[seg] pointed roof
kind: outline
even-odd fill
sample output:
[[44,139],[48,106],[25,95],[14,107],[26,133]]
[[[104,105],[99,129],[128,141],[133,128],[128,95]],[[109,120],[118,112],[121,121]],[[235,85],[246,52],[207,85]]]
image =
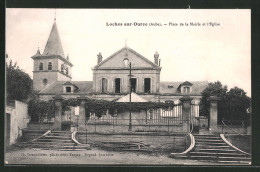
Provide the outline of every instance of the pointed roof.
[[[133,92],[132,91],[131,96],[131,102],[148,102],[148,101],[144,99],[135,93]],[[128,94],[124,96],[117,100],[117,102],[129,102],[129,96],[130,94]]]
[[55,20],[47,42],[44,50],[43,55],[59,55],[63,57],[64,58],[65,58],[64,53],[61,42],[58,31],[57,26]]

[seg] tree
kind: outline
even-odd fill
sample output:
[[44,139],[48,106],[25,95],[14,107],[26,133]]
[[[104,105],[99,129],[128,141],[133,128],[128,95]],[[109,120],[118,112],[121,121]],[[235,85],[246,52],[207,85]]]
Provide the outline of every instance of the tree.
[[247,114],[246,110],[250,107],[250,99],[246,94],[243,89],[237,87],[231,88],[228,92],[227,86],[222,84],[222,83],[218,81],[213,83],[212,82],[208,84],[208,85],[202,93],[202,96],[200,110],[200,115],[205,116],[209,116],[209,107],[210,103],[208,99],[211,96],[216,96],[220,98],[218,102],[218,121],[220,124],[223,119],[228,120],[240,120],[238,121],[245,120],[243,121],[248,120],[247,118]]
[[227,99],[229,108],[229,112],[228,115],[230,116],[226,116],[223,118],[232,119],[247,121],[248,119],[247,110],[250,106],[250,99],[246,94],[243,89],[236,87],[232,88],[231,88],[229,92],[227,94]]
[[7,85],[6,83],[7,91],[7,100],[21,100],[28,99],[28,98],[32,92],[33,88],[33,82],[29,75],[20,69],[19,68],[16,62],[13,66],[12,61],[11,59],[8,65],[6,62],[6,79]]

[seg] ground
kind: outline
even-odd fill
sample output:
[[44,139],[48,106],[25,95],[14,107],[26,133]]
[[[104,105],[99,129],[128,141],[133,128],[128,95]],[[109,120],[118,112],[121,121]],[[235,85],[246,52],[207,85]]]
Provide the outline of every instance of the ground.
[[108,164],[113,165],[111,164],[120,165],[128,164],[141,165],[199,165],[219,165],[221,164],[214,163],[204,162],[192,160],[183,160],[170,158],[165,155],[152,155],[134,152],[116,152],[100,150],[95,148],[91,150],[77,151],[65,151],[49,150],[31,149],[25,148],[27,149],[23,149],[11,150],[7,151],[5,155],[5,164]]

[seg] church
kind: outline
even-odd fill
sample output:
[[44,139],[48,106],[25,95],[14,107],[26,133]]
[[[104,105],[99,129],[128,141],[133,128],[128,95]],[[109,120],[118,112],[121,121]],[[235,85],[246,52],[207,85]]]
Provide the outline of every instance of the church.
[[[97,53],[97,64],[92,68],[93,74],[93,81],[74,81],[71,75],[71,69],[73,65],[70,61],[69,57],[64,55],[64,53],[57,26],[56,21],[55,20],[43,53],[38,50],[36,54],[31,57],[34,61],[33,78],[33,87],[38,93],[41,99],[46,100],[52,99],[55,95],[59,95],[65,98],[76,98],[82,96],[98,99],[110,100],[117,100],[129,94],[130,90],[136,94],[139,97],[147,101],[160,102],[170,101],[178,104],[181,97],[188,95],[192,98],[192,104],[199,105],[201,97],[201,93],[206,87],[208,83],[207,81],[187,81],[179,82],[169,81],[165,82],[160,80],[160,73],[162,69],[160,64],[159,53],[155,52],[153,60],[150,60],[126,45],[108,57],[104,58],[101,53]],[[195,117],[199,117],[199,106],[194,106]]]

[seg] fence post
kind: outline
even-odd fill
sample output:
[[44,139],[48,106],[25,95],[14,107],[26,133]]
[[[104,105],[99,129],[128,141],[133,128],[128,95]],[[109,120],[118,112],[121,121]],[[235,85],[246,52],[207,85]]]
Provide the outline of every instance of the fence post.
[[87,127],[86,129],[86,145],[87,143]]
[[78,99],[76,100],[80,100],[81,102],[79,108],[79,112],[78,116],[79,120],[78,126],[79,124],[79,130],[83,130],[84,132],[85,127],[84,129],[86,118],[86,111],[85,104],[87,100],[87,97],[81,96],[76,98]]
[[62,103],[63,97],[59,95],[57,95],[52,98],[54,99],[56,108],[55,109],[55,119],[53,129],[57,130],[61,130],[62,116]]
[[168,133],[169,131],[169,116],[168,118]]
[[190,121],[189,117],[190,119],[191,108],[191,104],[192,98],[189,96],[185,96],[181,98],[180,99],[181,103],[182,101],[182,114],[183,120],[182,118],[183,122],[183,132],[187,133],[190,132],[190,122],[188,121]]
[[215,96],[210,96],[208,99],[210,103],[210,112],[209,121],[210,119],[209,124],[209,129],[211,133],[216,133],[217,131],[218,114],[217,107],[217,101],[221,99]]

